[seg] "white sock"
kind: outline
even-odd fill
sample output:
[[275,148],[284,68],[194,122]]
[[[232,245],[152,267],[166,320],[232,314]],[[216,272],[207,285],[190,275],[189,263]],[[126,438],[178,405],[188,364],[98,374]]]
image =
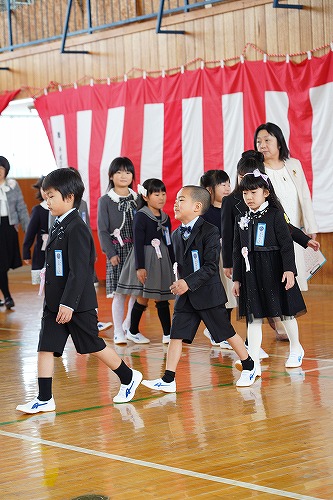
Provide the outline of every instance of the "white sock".
[[262,318],[255,318],[252,323],[248,323],[247,331],[248,345],[248,350],[249,354],[257,366],[260,367],[260,351],[262,340]]
[[123,332],[123,328],[122,326],[124,315],[124,311],[126,295],[118,294],[120,293],[115,293],[113,298],[112,305],[112,315],[114,326],[114,334],[118,334]]
[[287,320],[283,320],[282,322],[284,326],[289,339],[290,345],[290,353],[293,352],[298,353],[301,351],[302,347],[299,341],[299,333],[297,320],[294,317],[293,319]]
[[136,296],[133,296],[131,295],[128,302],[128,307],[126,316],[124,321],[122,325],[124,330],[125,330],[129,329],[131,321],[131,314],[133,306],[136,300]]

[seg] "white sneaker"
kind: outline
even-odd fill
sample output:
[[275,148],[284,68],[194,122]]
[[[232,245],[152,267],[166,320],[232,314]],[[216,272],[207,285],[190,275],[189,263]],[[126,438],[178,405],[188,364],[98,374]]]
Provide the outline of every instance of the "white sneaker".
[[231,350],[233,349],[231,345],[230,345],[228,341],[224,340],[226,341],[219,342],[221,343],[219,344],[221,349],[226,349]]
[[97,326],[99,331],[100,332],[105,330],[111,327],[112,326],[112,322],[98,322]]
[[46,401],[41,401],[36,397],[30,402],[22,405],[18,405],[16,408],[17,411],[21,411],[21,412],[29,414],[33,414],[41,412],[48,412],[55,411],[56,405],[55,407],[55,402],[53,396],[50,400]]
[[170,335],[163,335],[162,339],[162,343],[165,344],[169,344],[170,340]]
[[301,351],[297,353],[293,352],[291,352],[285,364],[285,367],[288,368],[296,368],[301,366],[304,355],[304,351],[302,347],[301,346]]
[[215,342],[210,333],[208,329],[206,327],[203,332],[203,333],[210,341],[212,346],[219,346],[220,344],[216,342]]
[[237,388],[238,387],[247,387],[252,385],[255,381],[257,374],[257,370],[255,365],[254,367],[251,371],[249,370],[243,370],[240,377],[236,383]]
[[124,333],[125,332],[117,332],[119,333],[114,333],[114,339],[113,339],[115,344],[127,344],[127,339]]
[[169,383],[164,382],[160,377],[159,379],[149,380],[142,380],[142,385],[143,385],[151,389],[156,390],[162,391],[168,393],[172,393],[176,392],[176,384],[175,380]]
[[145,344],[150,343],[150,341],[149,339],[145,337],[139,332],[135,335],[134,335],[129,331],[131,330],[127,330],[126,336],[127,340],[130,340],[138,344]]
[[[243,370],[243,366],[240,359],[239,361],[239,359],[235,361],[235,368],[240,371],[242,372]],[[256,375],[257,377],[261,377],[261,366],[258,366],[257,364],[257,368]]]
[[127,385],[121,384],[120,389],[117,395],[113,397],[113,402],[116,403],[126,403],[132,400],[135,394],[135,392],[141,381],[143,376],[141,372],[138,371],[133,369],[132,371],[133,373],[131,382]]
[[[269,354],[267,353],[260,347],[259,355],[259,359],[265,359],[269,358]],[[248,351],[248,345],[246,344],[244,344],[247,351]]]

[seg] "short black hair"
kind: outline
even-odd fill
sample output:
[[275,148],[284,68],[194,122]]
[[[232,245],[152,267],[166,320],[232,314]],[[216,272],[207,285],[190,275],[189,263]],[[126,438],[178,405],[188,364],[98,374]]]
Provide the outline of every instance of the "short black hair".
[[218,169],[212,169],[207,171],[201,176],[200,181],[200,186],[206,188],[213,188],[213,191],[217,185],[230,181],[229,175],[224,170]]
[[45,177],[46,176],[41,176],[32,187],[36,189],[37,190],[35,198],[40,201],[42,202],[43,200],[43,198],[41,194],[42,184]]
[[287,145],[281,128],[277,125],[268,121],[267,123],[261,124],[256,130],[254,136],[254,147],[257,151],[257,139],[258,133],[262,130],[266,130],[270,136],[274,136],[277,140],[278,145],[279,149],[279,160],[285,160],[289,158],[290,154],[289,150]]
[[73,207],[77,209],[79,208],[82,198],[84,190],[84,185],[80,173],[75,169],[71,167],[66,168],[59,168],[51,172],[44,178],[41,186],[44,191],[46,191],[53,188],[61,193],[63,200],[73,194],[74,196],[74,202]]
[[9,162],[6,157],[2,156],[0,156],[0,166],[1,166],[6,170],[6,174],[5,176],[6,178],[8,174],[10,169],[10,166]]
[[[153,193],[158,192],[166,192],[166,188],[165,185],[162,180],[154,178],[150,178],[145,180],[142,185],[147,191],[147,196],[148,196]],[[138,210],[145,206],[147,206],[147,203],[143,198],[141,194],[138,197],[137,204],[137,208]]]
[[[112,160],[112,161],[109,167],[108,173],[109,179],[108,191],[113,188],[114,188],[114,183],[112,179],[111,178],[114,174],[120,170],[122,170],[129,171],[133,176],[133,181],[135,178],[135,170],[133,162],[127,157],[117,157]],[[128,187],[132,188],[132,183]]]
[[202,209],[201,214],[203,214],[209,210],[211,203],[211,199],[210,194],[207,189],[204,188],[200,186],[191,185],[187,185],[182,187],[184,188],[182,189],[186,189],[190,191],[190,195],[193,201],[196,202],[200,202],[202,205]]

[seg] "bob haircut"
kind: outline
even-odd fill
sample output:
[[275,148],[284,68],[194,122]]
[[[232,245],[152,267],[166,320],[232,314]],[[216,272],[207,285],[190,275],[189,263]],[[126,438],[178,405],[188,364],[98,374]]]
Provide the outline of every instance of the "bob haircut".
[[281,204],[268,177],[260,172],[261,175],[257,175],[253,172],[249,172],[251,173],[246,173],[242,179],[239,184],[239,188],[240,192],[251,191],[262,188],[264,190],[268,190],[270,195],[266,198],[270,205],[276,207],[284,212]]
[[132,175],[132,181],[130,185],[129,184],[129,188],[132,188],[133,181],[135,178],[135,171],[133,163],[129,158],[125,157],[117,157],[112,160],[112,161],[109,167],[108,174],[109,178],[108,191],[113,188],[114,188],[114,183],[112,179],[113,175],[117,172],[121,170],[129,171]]
[[223,170],[217,169],[212,169],[207,171],[201,176],[200,181],[200,186],[206,188],[211,188],[213,189],[213,191],[216,186],[226,182],[230,181],[229,175]]
[[73,194],[74,196],[74,202],[73,207],[77,209],[79,208],[82,198],[84,190],[84,185],[80,173],[75,169],[71,167],[66,168],[59,168],[51,172],[43,179],[42,186],[43,191],[46,191],[50,189],[53,189],[60,192],[63,200]]
[[290,153],[283,134],[279,126],[270,122],[260,125],[256,130],[254,136],[254,147],[257,152],[257,139],[258,133],[262,130],[267,130],[268,134],[276,138],[278,143],[279,151],[279,160],[285,160],[290,157]]

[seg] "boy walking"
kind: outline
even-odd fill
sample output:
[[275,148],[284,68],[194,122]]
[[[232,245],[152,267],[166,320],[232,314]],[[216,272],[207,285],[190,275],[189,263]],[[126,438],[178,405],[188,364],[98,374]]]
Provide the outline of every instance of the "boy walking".
[[192,343],[201,320],[205,323],[215,342],[219,343],[227,340],[240,358],[242,374],[236,384],[239,388],[253,385],[257,375],[257,370],[252,359],[247,352],[242,339],[235,331],[230,323],[225,305],[227,298],[219,274],[219,268],[220,238],[218,228],[205,221],[200,215],[206,212],[210,205],[210,194],[206,189],[196,186],[185,186],[178,192],[174,208],[175,218],[183,223],[173,234],[172,238],[177,266],[177,273],[175,281],[170,288],[177,297],[175,303],[165,372],[162,378],[154,380],[143,380],[142,384],[149,388],[169,393],[176,392],[175,372],[182,352],[182,343]]
[[32,414],[40,412],[54,411],[56,406],[52,393],[52,382],[54,367],[54,357],[62,356],[65,345],[70,334],[78,354],[90,353],[102,361],[117,374],[121,382],[120,390],[113,399],[114,403],[124,403],[133,399],[136,390],[142,379],[141,373],[128,367],[115,351],[105,344],[104,340],[98,337],[97,316],[97,299],[94,284],[94,274],[95,252],[93,239],[89,229],[80,216],[78,210],[84,190],[84,186],[80,175],[77,170],[70,168],[60,168],[47,175],[43,181],[42,187],[47,197],[46,201],[52,215],[57,217],[50,231],[46,250],[45,275],[45,297],[38,348],[38,382],[39,392],[37,397],[29,403],[18,405],[16,409],[22,412]]

